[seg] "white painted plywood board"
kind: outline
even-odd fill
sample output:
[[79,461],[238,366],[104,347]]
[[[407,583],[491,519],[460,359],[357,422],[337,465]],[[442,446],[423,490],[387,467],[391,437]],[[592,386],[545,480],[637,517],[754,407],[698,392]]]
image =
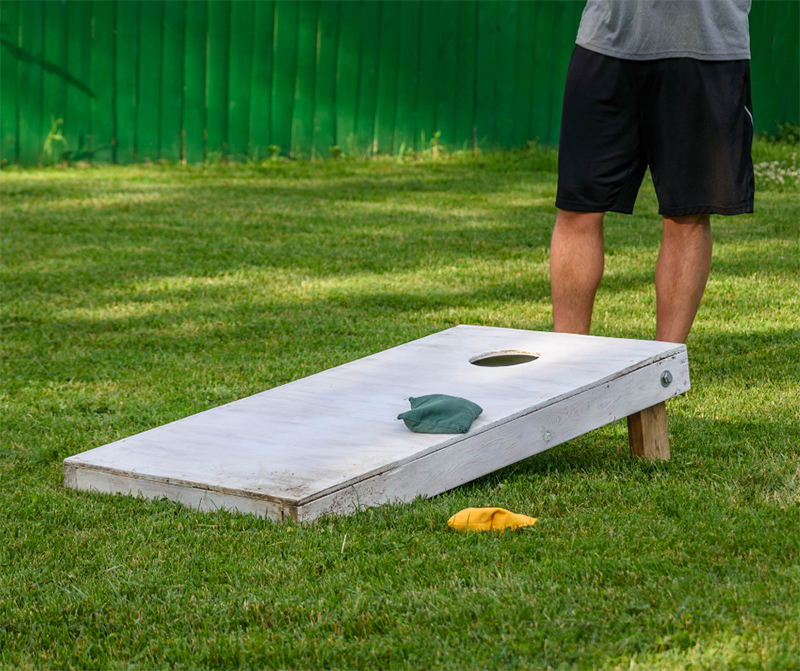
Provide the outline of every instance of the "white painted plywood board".
[[[65,485],[80,489],[126,493],[152,498],[163,496],[200,509],[231,508],[275,518],[313,519],[324,513],[350,513],[357,507],[434,495],[689,390],[688,358],[685,345],[474,326],[459,326],[65,459]],[[465,435],[413,434],[395,416],[409,408],[407,397],[436,393],[466,397],[485,409]],[[469,360],[482,353],[510,349],[539,353],[539,359],[521,365],[491,368],[472,365]],[[661,374],[668,369],[674,381],[666,388],[661,384]]]

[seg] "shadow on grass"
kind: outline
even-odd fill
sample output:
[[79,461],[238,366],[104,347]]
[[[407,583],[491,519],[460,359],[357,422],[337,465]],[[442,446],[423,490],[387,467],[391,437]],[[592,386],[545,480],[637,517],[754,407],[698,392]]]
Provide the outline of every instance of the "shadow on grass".
[[[508,180],[405,179],[376,177],[283,186],[264,184],[225,186],[214,180],[199,189],[170,187],[154,201],[75,207],[62,214],[46,206],[41,212],[18,215],[8,210],[9,231],[5,241],[10,267],[6,287],[27,286],[54,293],[67,285],[75,293],[97,285],[120,286],[152,278],[186,275],[214,276],[246,269],[269,268],[328,277],[362,273],[394,273],[476,261],[522,259],[548,247],[555,209],[550,203],[554,189],[536,176],[510,185],[528,184],[534,192],[507,194]],[[739,277],[743,268],[758,267],[760,272],[781,274],[796,264],[786,246],[797,242],[788,224],[777,226],[755,246],[736,245],[752,239],[752,229],[723,222],[723,238],[717,245],[712,277]],[[606,227],[609,256],[633,251],[654,257],[660,238],[660,225],[651,193],[643,195],[644,214],[631,218],[611,215]],[[652,260],[646,270],[633,269],[606,279],[602,290],[627,290],[652,282]],[[549,204],[541,206],[508,203],[509,198],[535,201],[540,196]]]
[[[184,278],[159,278],[159,284],[117,296],[115,288],[104,292],[105,300],[65,311],[26,311],[24,304],[7,316],[4,325],[7,346],[20,363],[15,367],[36,378],[30,365],[47,359],[44,370],[61,369],[54,379],[79,379],[104,366],[123,368],[136,361],[147,363],[156,352],[163,360],[194,353],[198,359],[214,359],[214,348],[244,356],[263,349],[265,342],[278,346],[290,360],[295,356],[292,343],[301,342],[312,349],[324,345],[324,362],[341,361],[355,352],[367,354],[398,343],[398,337],[407,332],[411,338],[462,322],[550,330],[549,322],[538,316],[533,324],[528,309],[549,304],[549,280],[541,274],[461,286],[450,278],[446,286],[439,286],[432,276],[422,286],[405,288],[402,279],[381,286],[380,278],[365,278],[361,284],[314,288],[307,293],[298,289],[300,279],[289,277],[284,291],[264,285],[276,278],[247,275],[233,277],[232,282],[206,283],[201,277],[171,286],[167,280]],[[797,329],[740,330],[716,328],[705,332],[701,325],[692,334],[689,345],[692,363],[708,379],[749,379],[767,374],[771,381],[798,380],[798,374],[791,362],[800,360],[800,340]],[[651,285],[650,272],[630,271],[605,283],[603,291],[621,294]],[[616,325],[613,336],[637,339],[651,337],[636,326]],[[57,275],[45,284],[69,280]],[[517,308],[500,316],[510,305]],[[59,351],[66,351],[61,363]]]
[[[777,508],[795,505],[800,501],[800,472],[798,468],[800,449],[798,430],[789,423],[766,418],[762,421],[736,420],[709,420],[672,413],[669,418],[672,459],[664,462],[643,461],[629,457],[626,424],[623,420],[594,431],[465,484],[460,489],[460,495],[476,502],[469,505],[505,505],[503,490],[524,484],[540,498],[555,494],[565,498],[563,504],[555,500],[547,503],[550,516],[572,514],[570,499],[576,494],[584,505],[591,505],[592,498],[602,498],[609,487],[628,488],[644,485],[654,487],[652,496],[658,500],[660,511],[668,517],[681,517],[688,511],[687,501],[669,501],[660,496],[661,485],[695,487],[703,503],[697,512],[701,512],[708,501],[722,508],[749,506]],[[637,507],[648,504],[646,500],[636,502]],[[691,506],[698,508],[696,500]]]

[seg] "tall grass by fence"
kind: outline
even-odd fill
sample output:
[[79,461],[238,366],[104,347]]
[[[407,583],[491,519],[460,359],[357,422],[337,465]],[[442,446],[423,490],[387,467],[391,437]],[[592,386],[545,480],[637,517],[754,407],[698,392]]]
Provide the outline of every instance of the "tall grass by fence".
[[[434,143],[450,147],[509,148],[530,142],[557,143],[564,80],[584,0],[542,1],[425,0],[303,1],[281,0],[17,1],[3,0],[0,10],[0,159],[29,166],[63,160],[125,163],[161,160],[196,162],[216,158],[257,159],[278,153],[304,159],[342,151],[352,154],[392,154],[429,148]],[[800,119],[799,64],[800,2],[759,2],[751,10],[752,69],[757,129]]]

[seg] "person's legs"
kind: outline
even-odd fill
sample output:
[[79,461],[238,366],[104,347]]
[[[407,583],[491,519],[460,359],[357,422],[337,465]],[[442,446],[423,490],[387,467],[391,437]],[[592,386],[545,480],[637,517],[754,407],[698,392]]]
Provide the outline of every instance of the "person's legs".
[[[656,271],[657,317],[656,338],[663,341],[683,342],[688,335],[701,300],[711,265],[712,239],[709,214],[730,215],[753,212],[754,182],[751,153],[753,129],[748,61],[706,61],[687,58],[672,58],[642,62],[638,84],[642,138],[664,222],[664,233]],[[693,92],[687,100],[686,91]]]
[[664,232],[655,274],[657,310],[656,340],[682,343],[686,340],[699,306],[709,274],[712,256],[712,235],[709,214],[698,214],[678,217],[663,217]]
[[[657,319],[656,340],[672,342],[685,342],[700,304],[711,266],[712,238],[709,214],[663,218],[664,232],[656,269]],[[604,213],[590,213],[559,210],[552,237],[550,263],[554,332],[588,334],[596,292],[602,277],[604,264],[603,226]]]
[[604,262],[603,222],[604,212],[578,212],[559,209],[552,237],[550,253],[550,269],[554,332],[589,334],[593,306],[597,289],[602,278]]
[[550,262],[554,331],[588,335],[596,291],[602,278],[604,261],[603,218],[606,211],[631,214],[647,163],[641,143],[637,91],[632,78],[638,62],[614,58],[576,46],[569,67],[565,87],[558,156],[557,216],[552,236]]

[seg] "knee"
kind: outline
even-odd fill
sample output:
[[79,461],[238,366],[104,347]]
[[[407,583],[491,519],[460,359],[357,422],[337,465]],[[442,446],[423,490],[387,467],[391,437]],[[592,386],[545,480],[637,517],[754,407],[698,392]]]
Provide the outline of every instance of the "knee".
[[664,227],[663,232],[665,241],[673,241],[679,244],[686,244],[705,245],[709,244],[712,237],[710,221],[710,215],[706,214],[696,214],[670,218],[664,217]]
[[670,226],[674,226],[681,227],[685,229],[710,227],[710,214],[706,213],[702,213],[698,214],[694,214],[674,217],[663,217],[665,227]]
[[602,226],[604,215],[602,212],[582,212],[565,210],[559,209],[556,220],[556,227],[572,233],[595,233],[602,230]]

